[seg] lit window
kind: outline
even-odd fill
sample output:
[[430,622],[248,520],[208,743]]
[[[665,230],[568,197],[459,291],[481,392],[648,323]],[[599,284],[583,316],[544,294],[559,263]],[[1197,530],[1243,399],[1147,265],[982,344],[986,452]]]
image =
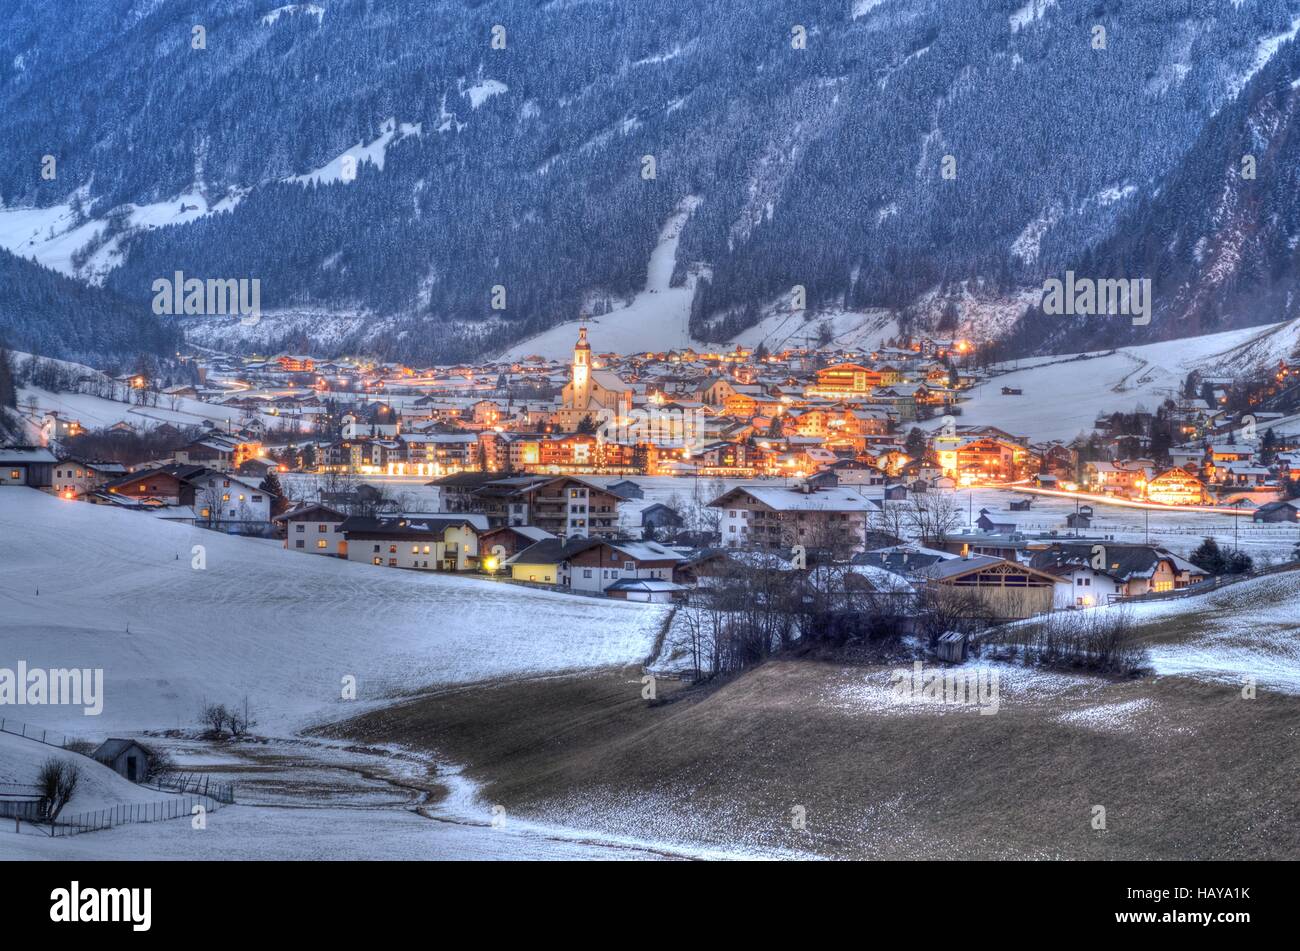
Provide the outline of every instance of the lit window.
[[324,539],[319,539],[317,544],[318,549],[324,549],[328,547],[328,542]]

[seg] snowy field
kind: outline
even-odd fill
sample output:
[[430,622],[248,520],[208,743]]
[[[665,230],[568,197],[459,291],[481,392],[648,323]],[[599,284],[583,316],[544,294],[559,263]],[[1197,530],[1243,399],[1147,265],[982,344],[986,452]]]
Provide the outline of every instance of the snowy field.
[[[14,707],[7,715],[80,737],[101,738],[110,732],[192,726],[203,701],[236,705],[246,696],[264,735],[284,735],[312,719],[355,714],[359,706],[431,686],[640,661],[649,653],[665,612],[663,607],[594,600],[478,579],[400,571],[315,556],[98,506],[68,502],[32,490],[12,488],[0,493],[0,666],[104,668],[103,714],[85,717],[78,706]],[[342,677],[357,677],[357,702],[341,701]],[[206,549],[206,568],[191,568],[194,545]]]
[[[1121,349],[1112,352],[1035,358],[1002,367],[1011,371],[991,378],[969,391],[957,420],[960,425],[990,425],[1033,440],[1068,439],[1091,431],[1099,413],[1131,411],[1141,406],[1153,412],[1167,398],[1176,397],[1188,373],[1195,368],[1213,374],[1230,373],[1258,363],[1273,364],[1291,352],[1300,336],[1300,321],[1272,325]],[[1023,396],[1005,396],[1000,392],[1003,386],[1023,389]],[[922,428],[937,428],[942,420],[932,420]]]
[[1149,647],[1150,662],[1157,673],[1164,675],[1182,675],[1235,683],[1251,677],[1262,686],[1280,689],[1290,693],[1300,693],[1300,573],[1283,573],[1250,580],[1201,597],[1133,604],[1131,610],[1138,623],[1178,619],[1196,611],[1196,635]]
[[[1254,523],[1249,516],[1134,508],[1089,501],[1094,513],[1091,528],[1082,533],[1089,537],[1109,537],[1121,542],[1158,544],[1184,557],[1196,548],[1204,537],[1214,537],[1221,546],[1237,547],[1261,562],[1287,560],[1300,538],[1300,529],[1296,525],[1281,523]],[[1066,516],[1075,512],[1075,501],[1065,498],[1034,495],[1030,512],[1009,511],[1009,502],[1028,496],[1011,489],[956,490],[953,495],[961,517],[961,528],[978,518],[981,508],[987,508],[993,521],[1012,523],[1025,532],[1056,531],[1066,535]]]

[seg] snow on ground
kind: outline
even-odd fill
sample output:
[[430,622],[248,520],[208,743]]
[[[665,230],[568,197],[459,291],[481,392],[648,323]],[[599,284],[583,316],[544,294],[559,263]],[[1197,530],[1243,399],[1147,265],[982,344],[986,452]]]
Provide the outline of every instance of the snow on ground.
[[1129,609],[1137,623],[1148,623],[1188,618],[1189,636],[1178,640],[1153,644],[1148,649],[1151,665],[1157,674],[1194,676],[1239,684],[1251,677],[1263,688],[1270,687],[1294,693],[1300,692],[1300,574],[1288,572],[1241,582],[1202,596],[1132,604]]
[[[99,717],[83,716],[80,707],[19,707],[24,721],[94,739],[122,729],[193,726],[203,701],[241,705],[246,694],[262,734],[284,733],[314,718],[360,712],[340,700],[342,677],[354,675],[362,704],[440,684],[635,662],[648,656],[665,614],[664,607],[590,599],[481,579],[395,570],[301,553],[100,506],[65,501],[32,490],[10,487],[0,498],[0,666],[104,668],[104,710]],[[195,544],[206,549],[206,569],[190,567]]]
[[[686,844],[666,845],[637,836],[589,832],[573,822],[551,824],[517,816],[509,805],[488,801],[456,765],[432,762],[427,756],[391,746],[364,748],[332,741],[274,739],[268,743],[227,744],[225,757],[203,772],[212,782],[236,783],[237,804],[207,814],[206,828],[196,829],[186,820],[130,825],[70,838],[0,833],[0,853],[9,858],[113,859],[132,858],[303,860],[322,859],[594,859],[724,858],[738,854]],[[208,749],[207,744],[167,737],[145,737],[147,743],[163,749],[178,763],[190,758],[189,748]],[[441,786],[448,794],[429,805],[425,790]]]
[[491,97],[505,93],[508,89],[507,85],[495,79],[481,79],[473,85],[463,90],[462,95],[469,97],[471,109],[477,109]]
[[421,136],[421,124],[398,123],[395,117],[391,117],[382,124],[379,136],[369,143],[357,143],[338,155],[322,166],[304,174],[288,178],[283,181],[305,185],[355,181],[357,170],[362,163],[369,163],[383,171],[387,150],[390,145],[412,135]]
[[[224,431],[228,423],[235,425],[246,416],[243,410],[188,398],[161,396],[157,407],[115,401],[88,394],[68,393],[53,393],[42,389],[24,387],[19,390],[19,405],[26,408],[34,398],[41,413],[53,410],[66,419],[78,421],[86,429],[105,428],[120,422],[126,422],[138,428],[152,428],[165,422],[181,426],[199,425],[206,420],[211,421]],[[269,426],[278,424],[283,418],[262,415],[263,421]]]
[[[982,715],[981,706],[994,712],[1006,704],[1034,704],[1045,701],[1059,703],[1067,696],[1073,701],[1104,689],[1106,682],[1100,678],[1066,674],[1004,662],[986,662],[973,659],[960,666],[924,664],[921,673],[963,678],[969,703],[954,703],[934,697],[911,696],[910,686],[916,677],[913,663],[902,664],[896,669],[864,671],[845,667],[838,679],[829,684],[822,699],[829,707],[855,713],[889,716],[929,716],[959,713]],[[909,693],[901,697],[894,689],[900,675]]]
[[120,239],[135,229],[150,229],[167,225],[187,223],[207,215],[233,209],[245,194],[237,189],[214,201],[196,188],[167,200],[144,205],[128,203],[117,209],[124,214],[121,230],[102,244],[78,271],[73,264],[73,256],[93,241],[99,240],[106,226],[103,218],[90,218],[73,213],[71,202],[42,208],[0,208],[0,246],[24,258],[34,258],[41,264],[68,276],[80,277],[92,283],[99,283],[121,260]]
[[822,324],[830,326],[831,347],[850,349],[874,350],[898,334],[898,326],[886,310],[862,311],[828,310],[824,311],[791,312],[787,300],[776,304],[770,313],[753,326],[736,335],[731,342],[745,347],[756,348],[763,343],[773,353],[789,348],[817,347]]
[[[1288,559],[1296,543],[1300,541],[1300,528],[1286,523],[1254,523],[1248,516],[1152,509],[1139,509],[1100,502],[1086,502],[1094,511],[1091,528],[1085,533],[1089,538],[1111,538],[1118,542],[1160,544],[1177,554],[1187,556],[1206,537],[1214,537],[1221,546],[1238,547],[1253,558],[1278,562]],[[1013,489],[954,490],[953,497],[960,515],[959,532],[979,518],[980,509],[987,508],[993,521],[1015,524],[1020,532],[1056,532],[1067,535],[1066,516],[1075,512],[1077,504],[1069,498],[1033,495],[1033,508],[1028,512],[1009,511],[1009,502],[1026,496]]]
[[1075,725],[1079,725],[1103,732],[1127,732],[1140,724],[1145,714],[1149,713],[1154,704],[1150,698],[1136,698],[1132,700],[1090,706],[1066,712],[1059,717],[1060,722]]
[[316,17],[319,24],[323,19],[326,9],[315,4],[293,4],[279,7],[264,15],[260,21],[263,25],[272,26],[284,15],[292,15],[300,13]]
[[[700,199],[690,196],[683,200],[661,231],[658,243],[649,260],[646,287],[628,304],[588,321],[590,337],[596,350],[602,352],[611,351],[624,354],[648,351],[662,351],[690,346],[707,347],[694,341],[689,333],[689,317],[695,290],[695,276],[689,276],[682,287],[670,287],[682,229]],[[515,345],[502,356],[502,360],[517,360],[534,354],[551,359],[569,359],[580,323],[576,320],[564,323]]]
[[[1141,405],[1153,411],[1167,398],[1176,396],[1191,369],[1226,370],[1275,361],[1289,353],[1300,337],[1300,321],[1285,323],[1095,353],[1036,358],[1002,367],[1010,371],[982,382],[967,393],[958,420],[961,425],[991,425],[1034,440],[1069,439],[1092,430],[1099,413],[1130,411]],[[1005,396],[1000,392],[1003,386],[1023,389],[1023,396]],[[922,427],[935,428],[941,422],[935,419]]]
[[[87,757],[6,732],[0,732],[0,786],[12,784],[26,786],[34,785],[43,764],[51,758],[73,763],[79,771],[78,785],[73,797],[64,808],[63,814],[67,816],[128,804],[151,803],[167,800],[169,794],[132,783],[111,769]],[[9,844],[11,840],[7,837],[0,839],[0,847]]]

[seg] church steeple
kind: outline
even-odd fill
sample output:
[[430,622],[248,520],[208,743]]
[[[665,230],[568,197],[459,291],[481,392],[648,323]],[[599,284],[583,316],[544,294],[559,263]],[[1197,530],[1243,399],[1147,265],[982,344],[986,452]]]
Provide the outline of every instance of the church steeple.
[[590,381],[591,349],[587,340],[585,323],[580,325],[579,338],[574,348],[572,373],[573,403],[575,409],[584,410],[588,407],[590,396]]

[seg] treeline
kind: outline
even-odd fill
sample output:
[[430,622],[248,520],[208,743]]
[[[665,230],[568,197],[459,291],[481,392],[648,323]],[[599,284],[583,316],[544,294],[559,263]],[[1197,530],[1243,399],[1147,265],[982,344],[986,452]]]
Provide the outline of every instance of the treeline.
[[177,325],[164,323],[152,313],[147,304],[74,280],[0,249],[0,336],[11,349],[73,361],[102,364],[106,360],[136,360],[140,354],[163,356],[174,354],[182,341]]

